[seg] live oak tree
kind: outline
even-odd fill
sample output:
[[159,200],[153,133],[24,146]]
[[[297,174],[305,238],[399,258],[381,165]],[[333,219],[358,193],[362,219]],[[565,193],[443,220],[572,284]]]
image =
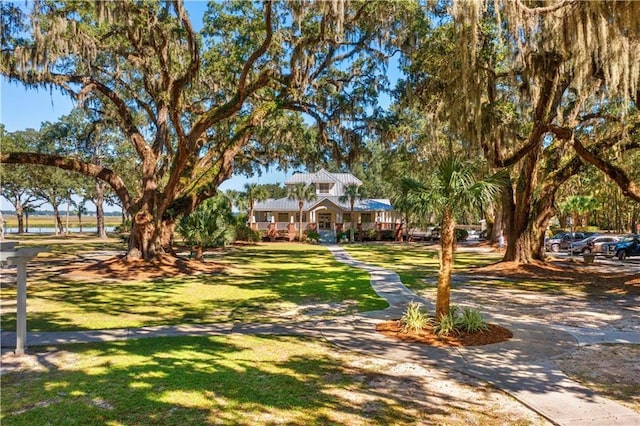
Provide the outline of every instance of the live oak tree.
[[450,134],[474,147],[481,148],[488,163],[493,169],[508,169],[511,173],[511,183],[504,187],[503,206],[506,216],[508,245],[504,260],[530,262],[544,257],[544,232],[554,212],[557,190],[573,176],[584,171],[586,164],[593,164],[621,187],[626,196],[640,201],[639,185],[630,178],[633,164],[619,158],[639,147],[640,122],[637,107],[640,96],[637,85],[640,78],[640,4],[636,2],[586,2],[566,0],[541,3],[519,0],[499,2],[478,0],[474,1],[454,1],[450,10],[440,16],[440,23],[418,33],[410,55],[414,72],[409,78],[414,96],[419,96],[436,122],[445,124]]
[[[277,157],[278,153],[261,147],[260,132],[274,120],[291,121],[285,112],[312,114],[325,108],[329,101],[317,108],[319,88],[341,94],[343,87],[375,89],[369,61],[363,59],[388,39],[396,11],[403,4],[336,0],[329,2],[244,2],[210,3],[201,32],[195,30],[182,1],[154,2],[121,1],[71,2],[61,1],[35,2],[27,15],[10,3],[2,3],[2,58],[0,70],[8,79],[30,86],[62,90],[86,106],[94,106],[103,116],[117,124],[125,140],[134,148],[141,179],[133,189],[116,169],[77,158],[34,152],[2,152],[1,163],[42,164],[70,170],[105,181],[117,195],[122,206],[132,219],[128,256],[149,259],[169,251],[176,220],[215,194],[220,184],[231,176],[235,161],[244,159],[249,151],[264,153],[263,163]],[[333,122],[319,121],[317,136],[323,141],[331,128],[339,128],[337,112]],[[281,132],[281,143],[295,146],[296,133]],[[369,78],[361,87],[352,82]],[[346,97],[343,106],[356,97]]]

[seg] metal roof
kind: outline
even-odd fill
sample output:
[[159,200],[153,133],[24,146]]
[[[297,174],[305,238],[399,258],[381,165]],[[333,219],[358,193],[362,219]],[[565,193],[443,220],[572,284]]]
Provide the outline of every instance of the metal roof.
[[349,173],[331,173],[323,169],[322,169],[315,173],[296,173],[285,181],[286,186],[301,183],[308,184],[306,185],[317,183],[333,183],[338,182],[347,185],[353,184],[358,185],[362,185],[362,181],[357,178],[353,175]]
[[[299,206],[298,201],[286,198],[270,199],[263,202],[257,202],[254,207],[254,211],[299,211]],[[388,199],[361,199],[354,202],[354,211],[393,211],[393,207]],[[340,201],[340,197],[336,196],[327,196],[325,197],[320,197],[315,200],[303,202],[303,211],[309,211],[327,202],[331,203],[342,210],[347,212],[351,209],[349,201]]]

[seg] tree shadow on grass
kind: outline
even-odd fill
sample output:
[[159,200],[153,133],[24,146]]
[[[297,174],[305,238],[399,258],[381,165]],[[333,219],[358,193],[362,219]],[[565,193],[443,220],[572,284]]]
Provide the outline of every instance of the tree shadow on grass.
[[[256,248],[231,250],[225,259],[226,263],[235,265],[220,273],[193,275],[165,276],[151,280],[103,280],[87,278],[81,281],[71,279],[57,272],[40,271],[40,279],[30,285],[29,298],[31,308],[37,301],[43,308],[30,310],[28,325],[30,331],[67,331],[83,329],[118,328],[189,323],[209,323],[227,321],[254,322],[276,321],[283,312],[290,311],[299,304],[338,304],[349,300],[349,306],[358,311],[384,309],[388,304],[373,292],[366,272],[337,263],[324,248],[312,246],[292,249],[282,247],[260,251]],[[4,330],[12,330],[15,326],[15,314],[8,308],[2,315]],[[47,308],[47,304],[61,307],[57,309]]]
[[[51,424],[103,424],[111,422],[130,424],[230,424],[246,425],[279,423],[288,424],[402,424],[413,423],[416,409],[424,414],[448,415],[449,410],[458,409],[456,399],[444,393],[436,395],[419,395],[419,402],[395,397],[388,384],[397,379],[380,372],[363,380],[363,374],[343,366],[340,360],[306,339],[272,337],[204,338],[186,337],[145,339],[116,343],[62,346],[72,354],[55,362],[47,362],[48,373],[9,374],[3,377],[3,406],[2,423],[8,425],[39,425],[44,418]],[[404,383],[404,389],[415,390],[411,383]]]

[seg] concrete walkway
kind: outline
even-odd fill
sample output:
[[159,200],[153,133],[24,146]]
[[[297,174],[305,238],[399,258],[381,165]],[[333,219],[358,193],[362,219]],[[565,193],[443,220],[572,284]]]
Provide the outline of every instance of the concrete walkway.
[[392,359],[426,363],[439,367],[455,369],[486,381],[507,392],[555,424],[564,425],[640,425],[640,414],[613,401],[600,397],[585,387],[571,380],[558,369],[552,359],[573,350],[580,344],[615,343],[627,343],[640,344],[640,331],[605,331],[558,326],[552,328],[538,323],[520,322],[512,318],[495,315],[486,317],[491,322],[498,322],[513,332],[513,338],[506,342],[486,346],[451,348],[438,348],[395,341],[372,331],[378,321],[391,317],[398,318],[398,313],[410,300],[420,301],[433,311],[433,303],[418,297],[405,287],[395,273],[355,260],[338,246],[328,246],[337,260],[370,272],[372,286],[377,293],[389,301],[390,306],[387,310],[369,313],[368,318],[356,317],[335,321],[329,325],[322,327],[323,333],[328,340],[345,348]]
[[[236,333],[316,336],[346,349],[395,360],[415,362],[466,373],[492,384],[505,391],[553,423],[561,425],[640,425],[640,414],[613,401],[600,397],[590,390],[571,380],[555,366],[553,359],[574,350],[580,345],[606,343],[623,343],[640,344],[640,331],[607,331],[561,326],[550,327],[533,321],[519,321],[510,316],[486,315],[489,322],[498,322],[513,332],[513,338],[503,343],[474,347],[440,348],[397,341],[386,337],[374,331],[375,325],[383,320],[400,317],[409,301],[420,302],[433,312],[434,302],[418,296],[404,286],[396,273],[388,270],[355,260],[338,245],[326,246],[338,261],[368,271],[373,289],[390,304],[387,309],[331,320],[278,324],[227,324],[163,326],[128,329],[64,332],[28,333],[29,346],[53,345],[84,342],[98,342],[168,336],[186,335],[190,336],[221,335]],[[1,332],[2,347],[15,347],[15,332]]]

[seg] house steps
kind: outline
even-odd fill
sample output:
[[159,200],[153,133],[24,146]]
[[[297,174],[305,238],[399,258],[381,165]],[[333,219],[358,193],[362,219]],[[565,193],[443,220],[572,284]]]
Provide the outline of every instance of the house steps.
[[332,230],[321,230],[319,231],[318,231],[320,235],[320,240],[318,241],[322,244],[331,244],[336,242],[335,236]]

